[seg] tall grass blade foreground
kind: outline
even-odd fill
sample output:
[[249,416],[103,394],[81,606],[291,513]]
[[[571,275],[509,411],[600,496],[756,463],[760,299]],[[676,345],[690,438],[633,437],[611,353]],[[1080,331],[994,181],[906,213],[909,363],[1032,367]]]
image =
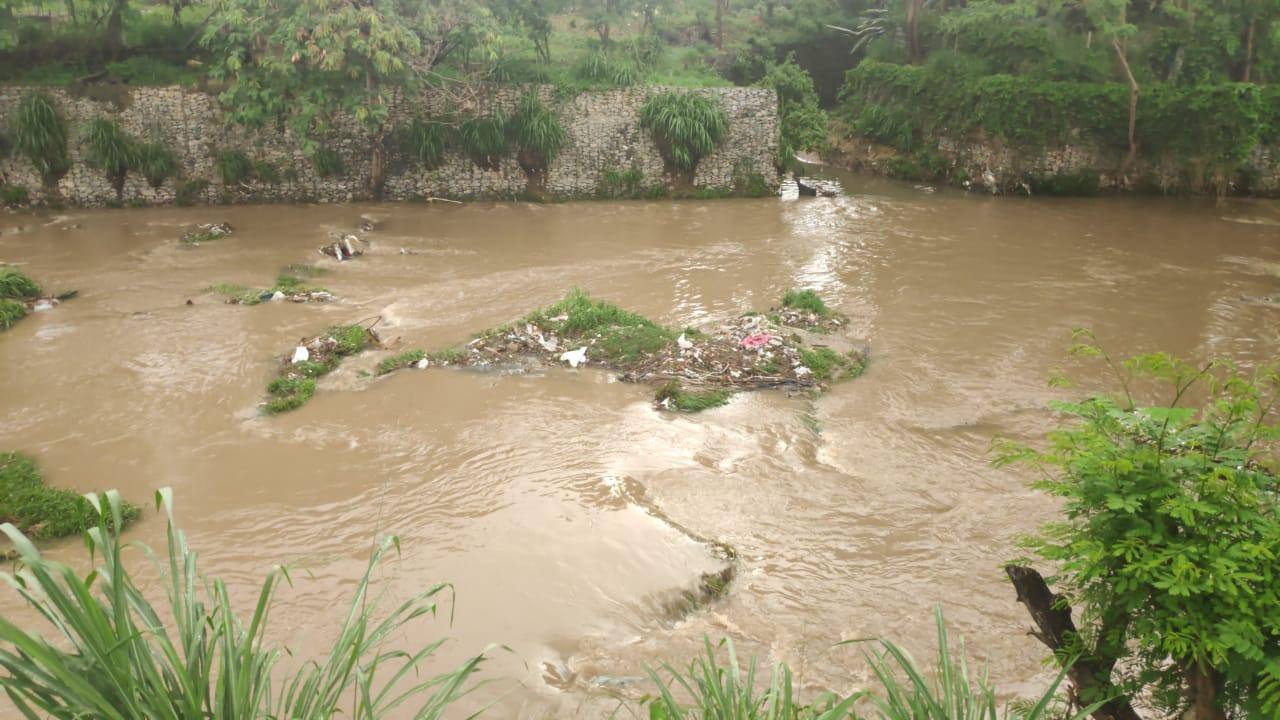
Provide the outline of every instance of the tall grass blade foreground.
[[127,720],[146,718],[251,720],[261,718],[375,720],[396,709],[416,720],[437,720],[449,705],[474,688],[468,682],[485,657],[479,654],[445,675],[425,676],[422,668],[444,641],[440,639],[413,653],[383,648],[385,641],[415,619],[436,614],[435,597],[450,587],[439,583],[378,617],[379,603],[370,594],[370,578],[387,553],[400,547],[393,536],[383,540],[372,555],[329,653],[290,672],[275,669],[283,650],[264,641],[273,599],[281,581],[290,581],[285,568],[271,570],[260,589],[252,614],[245,623],[233,610],[225,582],[200,575],[195,555],[174,523],[170,490],[157,492],[157,507],[163,507],[168,520],[167,563],[140,545],[164,577],[172,624],[163,623],[164,609],[155,608],[134,583],[122,559],[122,544],[108,528],[121,526],[122,503],[117,492],[86,496],[98,512],[99,522],[84,535],[95,569],[82,578],[69,566],[44,558],[29,539],[8,522],[0,526],[21,557],[17,570],[0,577],[49,623],[56,637],[50,642],[32,630],[0,617],[0,684],[16,708],[27,718]]
[[932,673],[920,668],[907,651],[890,641],[882,640],[879,648],[866,656],[882,692],[871,691],[867,696],[877,713],[871,717],[881,720],[1037,720],[1084,720],[1106,702],[1099,702],[1073,714],[1057,693],[1068,671],[1064,668],[1042,695],[1034,701],[1024,701],[1000,708],[995,689],[988,681],[985,671],[975,676],[970,671],[962,640],[953,651],[941,608],[935,610],[938,650]]
[[[646,670],[658,689],[657,695],[648,700],[651,720],[835,720],[854,717],[853,706],[862,696],[862,692],[843,698],[828,693],[820,696],[810,705],[801,704],[790,669],[785,663],[776,664],[767,687],[757,690],[757,666],[754,658],[750,661],[744,675],[731,640],[725,639],[728,665],[721,665],[711,641],[704,640],[705,654],[692,661],[687,670],[682,671],[664,663],[665,679],[653,669]],[[677,699],[677,695],[689,698],[687,705]]]

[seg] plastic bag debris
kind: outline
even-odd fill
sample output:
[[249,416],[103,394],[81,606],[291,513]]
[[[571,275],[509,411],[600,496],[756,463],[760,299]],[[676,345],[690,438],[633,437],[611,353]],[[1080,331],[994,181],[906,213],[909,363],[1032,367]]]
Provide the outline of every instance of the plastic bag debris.
[[310,357],[310,353],[307,347],[302,345],[297,346],[291,359],[291,364],[296,364],[308,361]]
[[740,343],[743,348],[752,349],[764,347],[770,343],[775,337],[769,333],[755,333],[742,339]]
[[586,347],[585,345],[574,350],[569,350],[565,352],[561,352],[561,360],[568,364],[571,368],[577,368],[577,366],[586,364]]

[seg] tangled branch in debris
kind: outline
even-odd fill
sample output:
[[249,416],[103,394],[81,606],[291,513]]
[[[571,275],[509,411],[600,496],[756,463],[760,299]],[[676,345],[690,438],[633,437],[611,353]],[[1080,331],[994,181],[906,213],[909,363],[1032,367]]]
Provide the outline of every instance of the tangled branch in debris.
[[371,347],[379,347],[382,343],[374,330],[360,325],[335,326],[318,335],[308,339],[303,339],[290,356],[283,358],[279,376],[268,385],[268,393],[271,397],[264,405],[265,413],[274,414],[294,410],[307,403],[314,394],[316,387],[316,379],[336,369],[344,357],[356,354]]
[[776,308],[767,315],[748,313],[708,333],[691,328],[680,331],[662,326],[644,317],[575,290],[558,303],[532,313],[514,324],[485,331],[461,348],[431,353],[415,349],[383,360],[378,369],[380,375],[411,366],[456,365],[481,368],[506,364],[521,358],[534,358],[548,365],[594,365],[619,371],[626,382],[664,382],[655,401],[660,408],[693,412],[724,404],[733,392],[771,387],[816,388],[860,375],[866,364],[866,353],[859,348],[840,352],[830,347],[806,345],[799,331],[830,333],[846,325],[847,319],[828,309],[815,294],[803,300],[808,306]]

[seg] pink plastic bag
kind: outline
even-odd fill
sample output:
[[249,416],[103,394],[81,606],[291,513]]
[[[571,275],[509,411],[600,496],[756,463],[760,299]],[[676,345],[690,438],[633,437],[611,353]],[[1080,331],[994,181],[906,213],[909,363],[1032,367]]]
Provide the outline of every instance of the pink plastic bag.
[[741,346],[748,349],[753,349],[766,346],[774,337],[768,333],[757,333],[744,338],[741,342]]

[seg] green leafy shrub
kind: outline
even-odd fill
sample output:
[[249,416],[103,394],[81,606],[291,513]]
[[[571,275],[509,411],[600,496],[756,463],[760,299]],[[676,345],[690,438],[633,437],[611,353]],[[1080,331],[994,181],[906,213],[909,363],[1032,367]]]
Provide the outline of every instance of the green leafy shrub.
[[501,159],[510,150],[510,140],[506,130],[506,115],[500,112],[488,117],[474,117],[462,122],[458,129],[458,140],[461,147],[478,167],[494,171],[500,167]]
[[340,154],[331,148],[321,146],[315,149],[312,154],[311,159],[317,175],[322,178],[339,177],[345,173],[345,164]]
[[802,363],[810,370],[814,379],[820,382],[825,382],[851,379],[858,377],[865,371],[866,359],[860,353],[854,352],[847,354],[841,354],[827,347],[819,347],[811,349],[805,348],[799,352]]
[[225,150],[218,153],[215,160],[215,167],[224,186],[238,185],[248,181],[252,176],[253,164],[250,158],[241,150]]
[[19,301],[7,298],[0,298],[0,330],[7,330],[27,315],[26,305]]
[[1094,359],[1115,375],[1120,392],[1051,405],[1068,423],[1049,435],[1045,450],[1010,442],[1000,447],[996,463],[1026,465],[1039,479],[1033,486],[1061,500],[1062,520],[1045,525],[1027,547],[1057,571],[1048,581],[1056,584],[1064,606],[1074,607],[1081,623],[1063,651],[1112,670],[1095,692],[1156,705],[1158,712],[1179,712],[1192,704],[1191,687],[1210,694],[1206,700],[1230,717],[1269,718],[1280,714],[1280,628],[1276,614],[1280,577],[1274,570],[1280,541],[1280,480],[1275,473],[1274,452],[1280,428],[1275,412],[1280,394],[1280,372],[1269,366],[1247,374],[1226,361],[1194,365],[1159,352],[1117,361],[1104,352],[1090,333],[1079,331],[1073,355]]
[[774,89],[778,96],[781,165],[785,168],[793,167],[795,151],[821,149],[826,146],[828,117],[819,105],[819,100],[811,76],[797,64],[794,53],[790,53],[783,62],[772,64],[759,84]]
[[[34,460],[17,453],[0,453],[0,516],[28,537],[37,540],[62,538],[94,527],[97,521],[97,515],[87,498],[71,490],[52,488],[45,485]],[[139,509],[131,504],[123,503],[117,526],[127,525],[139,516]]]
[[314,395],[316,388],[316,381],[312,372],[308,372],[306,377],[291,377],[274,379],[268,386],[268,393],[271,397],[263,408],[267,414],[276,414],[297,409],[306,404]]
[[70,167],[68,148],[68,133],[66,123],[49,96],[42,93],[32,93],[25,96],[19,101],[13,122],[13,144],[16,151],[26,157],[40,174],[45,185],[52,186]]
[[136,151],[137,169],[145,178],[151,187],[158,188],[169,178],[175,176],[179,169],[179,162],[176,153],[169,147],[157,142],[138,144]]
[[19,299],[30,299],[40,297],[41,289],[36,282],[16,268],[8,266],[0,266],[0,298]]
[[724,139],[728,128],[728,117],[713,99],[691,92],[665,92],[650,97],[641,108],[640,126],[649,132],[669,166],[681,172],[692,173],[700,159],[714,151]]
[[535,93],[528,93],[520,101],[515,112],[507,122],[506,129],[518,150],[522,167],[528,172],[540,172],[545,170],[568,142],[568,135],[555,113],[544,105]]
[[33,612],[51,623],[49,629],[0,619],[0,660],[6,672],[4,682],[9,698],[29,716],[55,718],[292,718],[298,720],[328,720],[335,717],[376,718],[392,716],[398,706],[411,705],[418,720],[439,720],[454,701],[469,691],[467,683],[484,658],[472,657],[450,672],[429,678],[422,675],[442,641],[408,652],[386,648],[387,638],[405,636],[415,619],[437,615],[436,598],[450,587],[438,583],[387,611],[370,585],[383,559],[400,545],[394,536],[377,544],[328,649],[317,660],[275,667],[288,651],[269,641],[268,619],[281,582],[292,582],[287,567],[269,570],[249,617],[242,617],[223,580],[204,577],[182,531],[176,527],[170,490],[157,492],[157,507],[163,507],[167,521],[167,563],[145,546],[134,558],[151,557],[167,605],[153,606],[124,561],[121,544],[113,529],[124,524],[128,511],[114,491],[85,501],[99,510],[99,521],[84,535],[92,563],[101,569],[84,577],[65,564],[44,558],[24,534],[8,523],[0,526],[17,550],[22,566],[21,581],[7,573],[3,575]]

